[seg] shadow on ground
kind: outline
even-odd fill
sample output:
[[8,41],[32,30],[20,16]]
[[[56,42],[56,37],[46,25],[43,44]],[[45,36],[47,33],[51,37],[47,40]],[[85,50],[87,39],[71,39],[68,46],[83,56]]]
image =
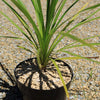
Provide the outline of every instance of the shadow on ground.
[[[0,93],[5,93],[6,94],[4,98],[3,96],[2,99],[0,95],[0,100],[23,100],[22,97],[22,95],[19,90],[17,86],[16,81],[14,77],[6,67],[7,66],[5,66],[0,63],[0,67],[4,72],[7,77],[8,80],[3,80],[5,79],[0,78]],[[80,91],[71,90],[70,91],[70,95],[75,95],[75,94],[80,95],[79,92]],[[43,74],[42,77],[44,76]],[[74,93],[72,92],[74,91]]]
[[[2,99],[3,100],[23,100],[22,97],[22,96],[17,86],[15,79],[8,69],[3,65],[0,63],[0,66],[2,70],[3,70],[6,75],[8,80],[7,81],[1,78],[0,79],[0,93],[5,93],[6,94],[5,97],[1,97],[0,100]],[[9,81],[10,81],[10,82],[9,83]],[[11,84],[10,85],[10,83],[11,83]]]

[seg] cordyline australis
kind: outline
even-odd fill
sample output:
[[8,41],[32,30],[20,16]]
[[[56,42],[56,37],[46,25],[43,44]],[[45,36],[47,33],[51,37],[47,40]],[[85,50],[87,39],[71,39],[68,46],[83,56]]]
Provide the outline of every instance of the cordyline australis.
[[[67,0],[60,0],[62,1],[56,0],[46,0],[46,21],[44,21],[44,18],[42,10],[41,1],[42,0],[31,0],[32,3],[35,11],[37,24],[35,22],[31,15],[24,4],[21,0],[9,0],[23,13],[24,17],[9,3],[5,0],[2,0],[12,11],[16,16],[22,25],[25,29],[25,30],[23,29],[19,26],[9,17],[1,11],[0,12],[0,13],[10,21],[25,37],[26,38],[23,38],[15,33],[8,29],[7,30],[15,36],[0,36],[0,37],[16,39],[27,41],[27,43],[31,45],[32,49],[27,48],[20,45],[18,45],[18,47],[25,50],[35,54],[37,58],[39,68],[42,70],[43,69],[45,69],[50,59],[55,66],[63,83],[66,93],[67,97],[69,98],[68,92],[66,86],[64,82],[60,71],[59,70],[58,66],[55,60],[57,59],[52,59],[52,55],[57,53],[59,52],[63,52],[75,57],[56,58],[61,60],[64,59],[85,59],[90,61],[95,62],[100,64],[100,62],[90,59],[92,57],[84,57],[82,56],[68,51],[67,49],[72,48],[84,46],[87,46],[94,50],[100,54],[100,51],[95,47],[93,46],[97,45],[100,45],[100,43],[88,43],[84,40],[86,40],[100,36],[100,35],[97,35],[92,37],[81,39],[71,34],[72,31],[78,27],[94,20],[100,19],[100,17],[90,18],[98,12],[100,11],[100,8],[95,11],[89,15],[85,18],[70,29],[67,32],[66,30],[68,27],[70,25],[78,18],[79,14],[80,14],[85,11],[89,11],[99,7],[100,5],[100,4],[98,4],[91,6],[87,8],[86,7],[88,3],[85,4],[77,13],[72,16],[68,18],[66,18],[63,22],[63,19],[67,13],[79,0],[75,0],[65,11],[60,17],[60,15],[65,4]],[[72,39],[76,42],[70,43],[70,44],[63,47],[58,50],[54,50],[59,43],[65,37],[67,37]],[[56,37],[52,40],[52,38],[56,33]],[[81,43],[80,45],[76,45],[77,42]],[[28,23],[25,19],[25,18],[30,22]],[[36,32],[34,33],[33,34],[33,29]],[[28,24],[31,23],[32,27]],[[59,32],[56,30],[60,29],[60,31]],[[59,3],[58,5],[56,4]],[[67,24],[65,23],[68,22]],[[63,29],[62,27],[63,25]]]

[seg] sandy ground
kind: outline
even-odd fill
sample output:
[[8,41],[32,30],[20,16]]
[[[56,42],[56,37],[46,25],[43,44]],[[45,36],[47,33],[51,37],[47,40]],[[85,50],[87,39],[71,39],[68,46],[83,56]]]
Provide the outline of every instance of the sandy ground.
[[[71,87],[69,91],[70,95],[70,100],[100,100],[100,65],[89,61],[83,60],[66,60],[66,61],[72,68],[74,72],[74,78]],[[30,53],[25,51],[18,48],[17,49],[17,45],[23,45],[27,47],[29,46],[24,43],[26,42],[16,40],[0,38],[0,61],[1,63],[6,65],[9,70],[10,68],[10,70],[13,75],[13,70],[19,62],[24,60],[28,58],[30,58],[31,54]],[[81,38],[84,38],[96,35],[100,35],[100,20],[95,20],[97,21],[90,22],[79,27],[72,31],[71,33]],[[18,34],[21,35],[21,33],[7,20],[1,15],[0,16],[0,35],[10,35],[12,34],[5,29],[1,26],[4,26],[9,29]],[[86,47],[82,47],[78,48],[79,47],[72,49],[68,50],[71,51],[74,53],[75,53],[79,54],[83,56],[87,56],[91,57],[99,56],[99,54],[94,51],[93,51]],[[4,12],[5,13],[19,25],[20,25],[19,21],[17,19],[8,8],[1,0],[0,2],[0,11]],[[65,19],[76,13],[87,1],[87,0],[80,0],[68,13],[65,17]],[[69,29],[72,27],[81,20],[85,18],[88,15],[95,11],[96,9],[89,12],[87,12],[80,14],[77,20],[71,25],[67,28]],[[33,18],[36,18],[34,14],[34,11],[31,4],[29,0],[25,1],[26,0],[21,0],[24,1]],[[61,48],[63,43],[65,45],[74,41],[70,40],[72,39],[64,38],[61,43],[60,43],[56,49],[58,49],[60,46]],[[92,6],[94,4],[100,3],[100,0],[88,0],[88,2],[89,2],[88,6]],[[93,39],[89,39],[88,42],[92,43],[92,42],[96,43],[100,43],[100,37],[97,37]],[[74,2],[74,0],[67,0],[67,2],[62,12],[65,12],[63,11]],[[0,68],[0,78],[7,80],[7,78],[6,76]],[[43,11],[45,12],[45,8],[46,3],[44,2],[47,0],[42,0]],[[66,54],[62,53],[62,54],[56,56],[62,57],[64,56],[68,57],[70,55]],[[91,18],[94,18],[100,16],[100,12],[98,12]],[[98,50],[100,50],[100,46],[97,46]],[[0,97],[1,99],[2,95],[4,94],[0,93]],[[96,60],[100,62],[100,58]],[[44,12],[44,15],[45,17],[45,13]],[[10,0],[7,1],[10,2]]]

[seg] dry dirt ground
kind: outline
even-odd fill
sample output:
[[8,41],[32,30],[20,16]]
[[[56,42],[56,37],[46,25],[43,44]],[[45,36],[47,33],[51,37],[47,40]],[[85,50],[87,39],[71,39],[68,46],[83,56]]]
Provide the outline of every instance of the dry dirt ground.
[[[74,76],[73,81],[69,90],[70,98],[70,100],[100,100],[100,64],[97,64],[90,61],[82,60],[66,60],[67,63],[72,67],[74,74]],[[8,39],[0,38],[0,61],[1,63],[6,65],[6,66],[11,72],[13,75],[13,70],[15,67],[19,62],[31,57],[35,55],[30,55],[32,54],[21,49],[17,48],[17,45],[23,45],[27,47],[30,47],[24,43],[26,42],[10,39]],[[90,22],[79,27],[72,31],[71,33],[83,39],[84,38],[90,37],[96,35],[100,35],[100,19],[92,22]],[[22,34],[5,18],[1,15],[0,16],[0,35],[12,35],[11,32],[8,31],[4,28],[2,27],[5,27],[20,35]],[[91,6],[95,4],[100,3],[100,0],[80,0],[67,14],[65,17],[65,19],[69,17],[79,11],[79,10],[85,3],[89,2],[88,6]],[[77,48],[68,49],[68,50],[81,55],[84,56],[92,57],[96,57],[100,56],[99,54],[92,50],[91,50],[87,47],[75,47]],[[0,11],[4,12],[6,14],[12,19],[19,25],[20,25],[19,21],[17,19],[12,13],[10,9],[0,0]],[[94,10],[89,11],[91,12],[86,12],[79,15],[76,21],[67,28],[69,29],[72,27],[81,20],[83,19],[94,11],[96,10],[96,9]],[[22,0],[25,4],[34,19],[36,18],[34,14],[34,11],[30,2],[30,0]],[[74,41],[70,40],[72,39],[64,38],[61,42],[56,49],[62,47],[62,44],[66,45]],[[92,43],[92,42],[96,43],[100,43],[100,36],[98,36],[93,39],[89,39],[88,42]],[[67,2],[62,12],[72,4],[75,0],[67,0]],[[0,68],[0,78],[1,78],[7,81],[8,80],[6,76]],[[45,7],[46,3],[44,2],[47,0],[40,0],[42,1],[43,11],[45,12]],[[62,57],[67,56],[65,57],[71,56],[63,53],[56,56]],[[100,11],[99,12],[95,14],[92,18],[94,18],[100,16]],[[0,99],[4,94],[5,93],[0,93]],[[99,49],[97,50],[100,50],[100,46],[95,46]],[[93,59],[99,61],[100,61],[100,58],[96,59]],[[10,0],[6,0],[9,2],[10,2]],[[98,8],[100,9],[100,7]],[[44,14],[45,17],[45,13]],[[1,98],[0,100],[2,100]]]

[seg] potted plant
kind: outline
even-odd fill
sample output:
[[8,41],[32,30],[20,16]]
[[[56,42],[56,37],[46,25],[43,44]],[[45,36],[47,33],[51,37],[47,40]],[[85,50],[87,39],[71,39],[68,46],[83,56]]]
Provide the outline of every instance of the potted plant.
[[[99,45],[100,43],[87,43],[85,40],[96,37],[96,36],[83,39],[81,39],[71,34],[72,30],[86,23],[90,22],[94,20],[100,19],[100,17],[92,18],[91,17],[99,11],[100,11],[100,9],[98,9],[71,28],[72,29],[66,30],[68,26],[73,23],[80,13],[94,9],[100,6],[100,4],[95,5],[87,8],[85,8],[88,3],[87,3],[75,14],[69,18],[64,21],[62,21],[65,16],[67,13],[79,0],[75,0],[73,4],[67,8],[65,12],[60,16],[62,10],[67,0],[60,0],[62,1],[56,0],[46,0],[47,9],[46,10],[46,20],[45,22],[44,18],[41,5],[42,0],[31,0],[32,3],[35,11],[37,24],[36,24],[34,20],[31,16],[23,2],[20,0],[9,0],[23,13],[24,17],[20,15],[20,13],[10,4],[5,0],[2,0],[11,10],[16,16],[21,23],[25,30],[19,26],[11,19],[1,11],[0,12],[3,16],[7,18],[25,37],[26,38],[23,38],[15,33],[13,32],[15,36],[0,36],[0,37],[16,39],[22,40],[28,43],[32,48],[28,48],[21,46],[17,46],[20,48],[30,52],[34,54],[36,58],[31,58],[20,63],[19,63],[15,69],[15,75],[18,86],[23,95],[23,99],[26,100],[34,100],[32,99],[39,100],[66,100],[66,94],[69,100],[69,95],[67,89],[69,88],[71,81],[73,77],[73,73],[71,68],[68,64],[61,60],[66,59],[85,59],[98,63],[100,63],[100,62],[93,60],[88,57],[84,57],[80,55],[68,51],[67,48],[70,48],[83,46],[87,46],[99,53],[100,53],[100,51],[93,45]],[[77,41],[56,50],[55,49],[64,37],[67,37]],[[70,57],[66,57],[60,58],[53,56],[57,53],[61,53],[59,52],[63,52],[68,54],[72,56]],[[28,24],[26,20],[28,20],[31,25]],[[78,45],[75,44],[78,43],[82,43]],[[60,29],[60,31],[57,30]],[[33,31],[34,29],[35,33]],[[56,4],[59,3],[58,5]]]

